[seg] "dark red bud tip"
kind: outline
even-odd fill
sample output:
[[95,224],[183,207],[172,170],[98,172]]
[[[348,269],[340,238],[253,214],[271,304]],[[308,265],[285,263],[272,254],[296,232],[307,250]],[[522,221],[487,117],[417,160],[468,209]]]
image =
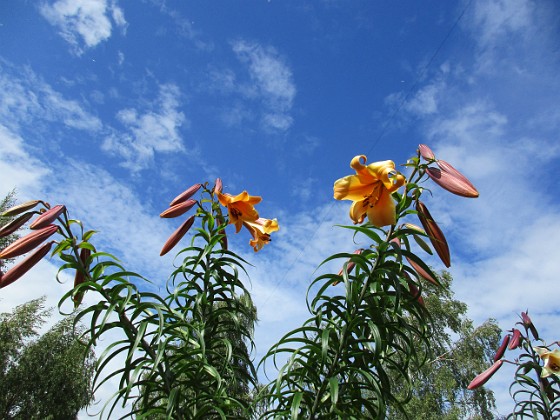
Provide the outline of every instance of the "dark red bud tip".
[[57,219],[65,210],[65,205],[56,205],[50,209],[39,216],[30,226],[31,229],[35,230],[43,228],[49,225]]
[[35,231],[17,240],[0,252],[0,259],[7,259],[17,257],[30,251],[39,245],[52,235],[58,230],[58,226],[54,225],[49,225],[41,229]]
[[509,341],[508,349],[511,350],[515,349],[519,347],[521,343],[521,331],[515,328],[514,328],[512,332],[512,337],[510,343]]
[[530,327],[528,326],[532,325],[532,321],[526,312],[521,312],[521,316],[523,324],[526,327]]
[[219,193],[223,192],[222,191],[223,185],[222,187],[222,182],[221,178],[217,178],[215,182],[214,189],[213,187],[213,192],[214,194]]
[[428,146],[424,144],[420,144],[418,148],[420,154],[425,160],[430,161],[435,160],[435,155],[433,152]]
[[23,226],[26,222],[30,220],[34,213],[32,212],[21,215],[4,226],[0,230],[0,237],[4,237],[9,235],[13,233]]
[[162,256],[169,252],[180,240],[188,231],[194,222],[195,216],[193,215],[187,219],[169,238],[164,245],[159,255]]
[[473,390],[485,384],[495,373],[503,364],[503,360],[499,359],[501,360],[496,361],[492,366],[474,378],[466,389]]
[[504,338],[494,357],[494,361],[501,359],[504,354],[509,342],[511,338],[511,334],[507,334]]
[[196,200],[190,199],[179,203],[171,207],[160,214],[160,217],[165,218],[172,218],[180,216],[190,210],[197,202]]
[[202,184],[198,183],[200,184],[195,184],[173,199],[171,203],[170,202],[170,207],[172,207],[178,204],[187,200],[191,197],[201,188]]
[[54,240],[43,245],[32,254],[27,257],[19,263],[14,266],[4,274],[0,278],[0,288],[5,287],[14,282],[20,278],[25,274],[34,266],[48,253],[51,248]]

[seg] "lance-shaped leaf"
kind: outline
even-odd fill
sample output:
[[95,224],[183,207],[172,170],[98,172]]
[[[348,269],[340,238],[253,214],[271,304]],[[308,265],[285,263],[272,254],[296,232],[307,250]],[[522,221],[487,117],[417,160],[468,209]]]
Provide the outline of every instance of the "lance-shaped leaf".
[[420,154],[425,160],[430,161],[435,160],[435,155],[433,152],[428,146],[424,144],[420,144],[418,148]]
[[20,278],[25,274],[35,265],[48,253],[51,248],[54,240],[43,245],[39,248],[32,254],[27,257],[17,264],[10,269],[0,277],[0,288],[5,287],[14,282]]
[[427,233],[432,244],[438,255],[446,267],[450,268],[450,254],[447,242],[443,233],[431,215],[424,203],[418,200],[416,204],[416,209],[418,212],[418,216],[422,225]]
[[25,224],[33,216],[34,212],[28,212],[18,217],[7,224],[0,229],[0,237],[4,237],[9,235],[13,233]]
[[521,343],[521,331],[518,329],[514,328],[512,332],[513,333],[507,349],[511,350],[515,349],[519,347]]
[[39,216],[30,226],[31,229],[35,230],[43,228],[49,225],[57,219],[65,210],[65,205],[56,205],[44,213]]
[[193,215],[187,219],[169,238],[164,245],[160,253],[160,257],[164,255],[171,250],[188,231],[194,222],[195,216]]
[[479,196],[477,189],[474,186],[467,178],[448,163],[439,159],[437,162],[439,168],[431,167],[427,168],[426,172],[433,181],[446,190],[454,194],[464,197],[471,198],[475,198]]
[[203,185],[199,183],[195,184],[176,197],[171,201],[170,206],[171,207],[175,206],[175,205],[185,201],[192,197],[201,187]]
[[42,201],[38,200],[32,200],[12,207],[7,210],[0,215],[0,216],[5,217],[9,217],[17,215],[27,211],[33,208]]
[[0,252],[0,259],[7,259],[19,256],[33,249],[38,246],[58,230],[58,226],[54,225],[51,225],[35,231],[17,240]]
[[475,377],[468,386],[466,389],[473,390],[485,384],[495,373],[503,364],[503,360],[499,359],[492,366],[480,374]]
[[500,359],[501,359],[504,354],[509,342],[511,338],[511,334],[507,334],[504,338],[500,346],[496,352],[496,353],[493,360],[496,361]]
[[169,208],[160,214],[160,217],[165,218],[174,218],[182,215],[191,209],[198,201],[192,199],[188,199],[188,200],[180,202],[177,204]]
[[[87,248],[81,248],[79,257],[81,262],[82,267],[84,267],[84,270],[78,269],[76,271],[74,282],[74,289],[85,281],[85,277],[86,273],[89,269],[88,260],[91,254],[91,249]],[[80,292],[76,293],[72,296],[72,300],[73,300],[76,307],[80,304],[83,298],[84,294],[81,290]]]

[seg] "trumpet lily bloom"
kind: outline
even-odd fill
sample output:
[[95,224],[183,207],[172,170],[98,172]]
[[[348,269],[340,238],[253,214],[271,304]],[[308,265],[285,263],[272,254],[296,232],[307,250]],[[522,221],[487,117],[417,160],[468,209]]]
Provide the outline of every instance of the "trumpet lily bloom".
[[555,349],[554,351],[550,351],[543,347],[535,347],[534,350],[538,353],[540,358],[544,361],[544,365],[541,373],[541,377],[547,377],[553,374],[560,376],[560,349]]
[[243,224],[250,232],[253,237],[250,241],[250,245],[253,246],[255,252],[258,252],[262,247],[270,242],[270,232],[278,231],[279,227],[276,219],[271,220],[263,218],[259,218],[255,221],[242,222]]
[[229,219],[229,223],[236,225],[236,234],[240,230],[244,222],[256,222],[259,217],[258,212],[255,210],[254,205],[260,202],[262,198],[258,196],[251,196],[245,191],[235,196],[226,193],[224,194],[217,191],[216,192],[218,199],[221,205],[228,208]]
[[372,163],[366,166],[366,157],[361,154],[352,159],[350,166],[357,173],[337,180],[334,184],[334,198],[338,200],[353,200],[350,210],[350,217],[355,224],[362,223],[366,215],[372,224],[379,227],[396,224],[396,207],[390,194],[405,184],[405,177],[396,171],[394,162],[389,160]]

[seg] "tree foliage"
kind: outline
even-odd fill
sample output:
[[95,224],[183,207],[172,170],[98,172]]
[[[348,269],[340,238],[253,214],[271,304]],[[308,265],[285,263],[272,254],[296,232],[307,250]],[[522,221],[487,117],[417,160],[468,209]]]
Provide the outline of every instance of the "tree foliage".
[[50,419],[68,419],[75,418],[79,410],[87,406],[93,399],[92,386],[95,358],[92,350],[88,350],[80,340],[80,331],[75,329],[72,317],[64,318],[41,336],[39,330],[49,317],[50,311],[44,308],[44,298],[40,298],[16,307],[13,312],[0,314],[0,417],[4,419],[28,419],[33,418]]

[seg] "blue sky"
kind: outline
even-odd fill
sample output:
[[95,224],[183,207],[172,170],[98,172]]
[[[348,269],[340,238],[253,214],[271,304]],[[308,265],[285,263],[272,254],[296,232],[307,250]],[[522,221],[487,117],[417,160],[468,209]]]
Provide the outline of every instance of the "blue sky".
[[[129,268],[163,282],[170,271],[171,258],[158,258],[160,248],[177,224],[157,217],[172,198],[192,184],[222,177],[227,193],[246,191],[264,198],[258,209],[263,217],[279,219],[280,230],[265,249],[254,255],[245,233],[230,238],[235,249],[255,266],[251,270],[252,289],[261,321],[256,335],[259,354],[306,316],[304,294],[317,264],[333,252],[355,250],[349,233],[333,225],[350,223],[347,214],[349,202],[332,202],[332,181],[351,173],[349,162],[356,154],[366,154],[370,161],[391,159],[402,165],[420,143],[428,143],[439,157],[452,163],[472,180],[482,194],[478,200],[465,200],[438,190],[425,200],[446,234],[451,246],[455,295],[469,305],[469,314],[477,323],[494,316],[505,330],[511,328],[521,310],[528,311],[549,341],[556,340],[557,302],[554,285],[560,265],[557,254],[560,247],[559,188],[556,181],[560,152],[560,6],[553,0],[506,0],[372,2],[368,1],[216,1],[212,2],[73,0],[0,3],[0,196],[16,187],[20,201],[38,198],[67,205],[73,216],[100,231],[97,244],[122,257]],[[45,260],[26,278],[1,292],[0,311],[45,293],[53,306],[67,286],[54,281],[55,265]],[[497,392],[502,415],[508,412],[507,382],[514,371],[503,368],[491,387]]]

